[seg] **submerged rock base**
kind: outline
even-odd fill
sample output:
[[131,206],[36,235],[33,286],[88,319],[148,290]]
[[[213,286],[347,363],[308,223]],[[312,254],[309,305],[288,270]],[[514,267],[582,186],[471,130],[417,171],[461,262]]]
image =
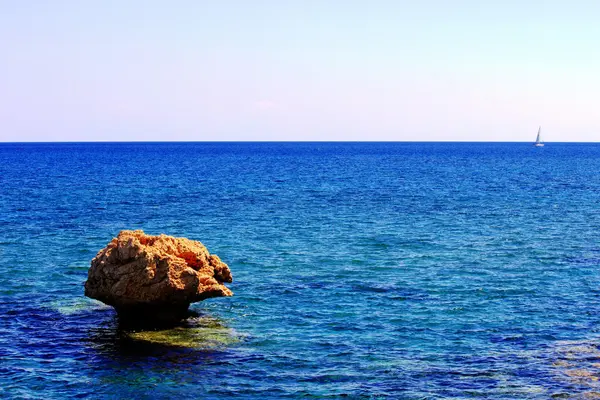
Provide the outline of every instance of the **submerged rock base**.
[[139,323],[145,325],[156,323],[161,324],[178,321],[187,317],[188,308],[191,303],[214,297],[232,296],[232,291],[223,284],[232,281],[231,273],[227,265],[220,260],[218,256],[210,254],[204,245],[196,241],[164,235],[154,236],[147,235],[141,230],[123,231],[98,253],[92,261],[85,284],[85,295],[114,307],[122,323]]
[[123,336],[128,340],[133,341],[134,345],[150,346],[155,349],[165,347],[170,349],[177,348],[211,350],[216,350],[240,341],[243,336],[216,319],[209,316],[196,316],[186,320],[181,324],[163,329],[139,330],[123,332]]
[[189,310],[189,304],[176,305],[149,305],[137,306],[115,307],[119,320],[119,327],[126,329],[141,329],[152,328],[169,327],[173,326],[177,323],[188,318],[197,316],[197,314]]

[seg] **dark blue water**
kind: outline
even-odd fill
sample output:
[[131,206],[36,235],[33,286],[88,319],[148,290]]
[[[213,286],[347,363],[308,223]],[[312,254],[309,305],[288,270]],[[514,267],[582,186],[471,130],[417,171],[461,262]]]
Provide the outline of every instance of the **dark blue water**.
[[[600,144],[548,144],[544,149],[517,143],[110,143],[102,144],[0,144],[0,398],[316,398],[327,397],[425,399],[449,398],[540,399],[599,395],[600,389]],[[164,332],[131,332],[120,327],[112,309],[82,296],[90,261],[121,229],[141,229],[151,234],[165,233],[199,240],[228,263],[234,275],[233,298],[210,299],[192,307],[200,315],[177,329]]]

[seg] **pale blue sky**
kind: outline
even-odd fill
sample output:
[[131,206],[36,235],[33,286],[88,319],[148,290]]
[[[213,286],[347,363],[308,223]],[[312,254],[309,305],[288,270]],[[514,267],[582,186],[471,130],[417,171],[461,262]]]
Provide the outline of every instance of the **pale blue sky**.
[[0,0],[0,141],[229,140],[395,140],[532,141],[540,124],[546,141],[600,141],[600,1],[407,1],[297,0],[132,1]]

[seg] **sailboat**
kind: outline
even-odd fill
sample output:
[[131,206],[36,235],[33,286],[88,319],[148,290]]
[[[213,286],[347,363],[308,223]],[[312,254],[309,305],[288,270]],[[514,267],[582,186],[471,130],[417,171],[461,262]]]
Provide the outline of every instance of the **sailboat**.
[[539,147],[543,147],[544,145],[543,141],[541,139],[541,134],[540,136],[541,130],[541,125],[538,130],[536,141],[535,140],[534,146]]

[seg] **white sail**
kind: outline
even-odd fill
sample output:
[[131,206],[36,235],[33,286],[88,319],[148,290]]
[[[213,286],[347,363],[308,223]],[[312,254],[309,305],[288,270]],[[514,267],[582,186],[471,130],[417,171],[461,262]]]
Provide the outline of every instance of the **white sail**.
[[541,139],[541,125],[538,130],[536,141],[534,144],[537,147],[541,147],[545,145]]

